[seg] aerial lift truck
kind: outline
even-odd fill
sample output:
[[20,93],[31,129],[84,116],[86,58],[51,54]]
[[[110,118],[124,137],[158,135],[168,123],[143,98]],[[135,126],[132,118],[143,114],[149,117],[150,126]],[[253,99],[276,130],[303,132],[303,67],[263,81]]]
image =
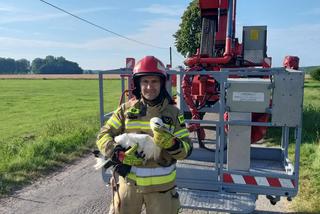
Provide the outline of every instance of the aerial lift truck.
[[[177,162],[177,185],[182,207],[191,209],[238,213],[249,213],[255,210],[255,203],[259,195],[265,195],[274,206],[283,197],[290,201],[298,193],[300,148],[302,131],[302,118],[304,73],[299,70],[299,58],[295,56],[286,56],[282,68],[271,68],[271,57],[267,57],[267,26],[243,26],[242,43],[235,37],[236,7],[236,0],[199,0],[199,7],[202,21],[201,42],[198,52],[185,60],[186,69],[174,70],[167,69],[171,77],[176,76],[176,99],[177,105],[186,116],[188,128],[194,141],[194,149],[189,159]],[[108,103],[108,98],[104,99],[103,75],[116,74],[121,75],[122,91],[129,98],[133,97],[130,92],[132,85],[131,79],[132,71],[135,61],[132,57],[126,60],[126,68],[113,70],[99,73],[100,105],[100,119],[101,125],[111,116],[112,112],[104,113],[104,103]],[[281,132],[280,140],[271,146],[264,143],[264,138],[268,129],[275,129]],[[110,173],[104,168],[101,173],[105,181],[109,181]],[[293,149],[292,161],[289,157],[289,142]],[[167,86],[171,92],[172,85],[169,79]]]

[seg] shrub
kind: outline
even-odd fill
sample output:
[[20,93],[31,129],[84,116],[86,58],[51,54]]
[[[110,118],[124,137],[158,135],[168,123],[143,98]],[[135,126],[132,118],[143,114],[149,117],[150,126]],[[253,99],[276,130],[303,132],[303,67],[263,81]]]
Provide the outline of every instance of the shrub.
[[310,74],[313,79],[320,81],[320,67],[317,68],[312,70],[311,70]]

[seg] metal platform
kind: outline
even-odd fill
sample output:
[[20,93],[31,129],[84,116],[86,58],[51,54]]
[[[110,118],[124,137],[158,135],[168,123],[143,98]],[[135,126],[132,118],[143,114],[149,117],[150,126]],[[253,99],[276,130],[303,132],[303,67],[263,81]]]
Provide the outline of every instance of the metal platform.
[[[298,193],[300,148],[302,132],[301,118],[296,120],[291,119],[298,114],[302,114],[301,108],[302,104],[302,94],[299,98],[300,102],[289,94],[303,93],[303,72],[280,69],[237,68],[233,69],[228,69],[219,72],[203,71],[178,72],[174,71],[170,74],[177,74],[178,83],[181,83],[182,75],[209,75],[219,82],[220,88],[220,100],[208,109],[203,110],[206,114],[202,120],[186,120],[186,124],[198,124],[205,129],[206,139],[199,143],[197,135],[192,135],[193,150],[190,156],[185,160],[178,160],[176,166],[176,183],[181,196],[182,207],[197,210],[221,211],[235,213],[249,213],[254,211],[256,198],[259,195],[269,195],[283,197],[294,197]],[[276,94],[280,96],[272,104],[271,112],[269,106],[269,98],[266,99],[262,109],[272,113],[270,122],[253,122],[249,119],[236,119],[224,120],[224,112],[229,109],[225,99],[230,86],[229,75],[239,75],[245,79],[251,76],[258,77],[268,76],[275,82],[262,94]],[[247,144],[236,147],[231,147],[240,142],[249,142],[250,139],[239,137],[230,142],[230,132],[225,132],[226,126],[241,126],[273,127],[281,131],[281,139],[276,141],[275,148],[262,144]],[[100,104],[100,124],[103,125],[105,120],[111,114],[104,114],[103,83],[102,72],[99,76]],[[290,160],[288,152],[291,133],[295,135],[294,160]],[[184,100],[178,96],[178,105],[182,112],[188,112]],[[283,106],[295,105],[296,111],[288,111]],[[254,112],[250,103],[244,107],[248,108],[247,113]],[[103,171],[102,175],[106,182],[110,174]],[[181,94],[181,84],[177,84],[177,94]],[[290,80],[299,80],[299,88]],[[236,92],[246,91],[246,84]],[[123,77],[121,83],[124,92],[125,83]],[[243,149],[248,152],[244,154],[238,152]],[[239,167],[242,160],[246,167]],[[263,93],[254,89],[252,93]],[[241,102],[249,102],[246,97]],[[227,157],[235,157],[231,162]],[[274,109],[279,111],[274,115]],[[236,83],[242,84],[240,80]]]
[[249,194],[243,194],[227,193],[211,191],[206,191],[183,189],[178,189],[181,205],[183,208],[199,210],[214,211],[220,211],[234,213],[250,213],[255,210],[255,206],[256,196]]
[[179,188],[185,188],[205,190],[218,190],[217,179],[218,178],[217,174],[217,170],[215,170],[215,167],[213,163],[206,162],[202,161],[191,160],[187,159],[188,160],[182,160],[177,162],[177,183]]

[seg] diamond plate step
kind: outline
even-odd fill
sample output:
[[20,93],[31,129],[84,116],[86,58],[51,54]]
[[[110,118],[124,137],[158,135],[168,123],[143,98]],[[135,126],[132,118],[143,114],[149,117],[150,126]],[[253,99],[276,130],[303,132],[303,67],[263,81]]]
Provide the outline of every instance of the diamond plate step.
[[196,210],[219,211],[235,213],[250,213],[255,210],[255,206],[256,196],[251,194],[229,193],[224,193],[212,191],[208,191],[184,189],[178,189],[179,194],[180,196],[180,200],[182,208],[192,209]]

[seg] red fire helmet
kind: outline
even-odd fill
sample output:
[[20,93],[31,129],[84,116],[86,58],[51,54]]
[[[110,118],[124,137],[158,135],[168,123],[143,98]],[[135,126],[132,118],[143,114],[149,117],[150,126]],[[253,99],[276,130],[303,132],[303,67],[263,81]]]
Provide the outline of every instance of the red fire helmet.
[[133,79],[135,79],[138,77],[149,75],[154,75],[159,76],[165,81],[167,77],[167,76],[164,64],[158,59],[156,57],[152,56],[145,56],[135,64],[133,71]]

